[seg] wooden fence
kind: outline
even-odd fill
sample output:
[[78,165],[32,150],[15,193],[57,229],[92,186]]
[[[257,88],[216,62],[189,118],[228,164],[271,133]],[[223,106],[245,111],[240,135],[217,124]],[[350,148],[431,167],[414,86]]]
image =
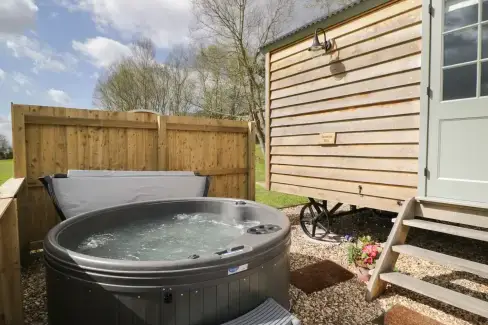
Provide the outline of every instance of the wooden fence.
[[24,179],[10,179],[0,187],[0,325],[16,325],[23,324],[22,295],[21,285],[20,264],[18,215],[23,206],[25,199],[17,200],[17,197],[25,195]]
[[189,117],[163,116],[147,112],[116,112],[11,104],[15,177],[21,178],[25,177],[27,182],[29,206],[22,221],[22,250],[31,242],[42,240],[49,229],[59,222],[52,203],[38,180],[42,176],[55,173],[66,173],[68,169],[108,170],[189,170],[212,176],[209,196],[254,199],[254,133],[254,123],[239,121],[217,120]]

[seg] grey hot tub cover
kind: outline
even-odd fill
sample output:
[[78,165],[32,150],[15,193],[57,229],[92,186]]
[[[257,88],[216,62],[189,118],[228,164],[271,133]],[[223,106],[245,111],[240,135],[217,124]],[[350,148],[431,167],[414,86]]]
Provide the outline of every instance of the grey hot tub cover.
[[122,172],[118,175],[114,174],[96,176],[95,173],[90,175],[76,172],[80,176],[70,177],[66,174],[58,174],[43,177],[39,179],[47,190],[52,200],[56,210],[62,220],[87,212],[129,203],[158,200],[168,198],[197,197],[207,197],[209,188],[209,177],[196,175],[192,172],[180,174],[153,172],[158,174],[154,176],[145,171],[141,177],[135,172]]

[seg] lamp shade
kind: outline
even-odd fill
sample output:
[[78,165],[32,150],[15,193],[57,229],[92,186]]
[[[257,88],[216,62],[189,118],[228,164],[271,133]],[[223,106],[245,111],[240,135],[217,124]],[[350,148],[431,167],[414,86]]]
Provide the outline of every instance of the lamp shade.
[[322,50],[324,48],[323,44],[321,44],[318,38],[318,34],[316,29],[315,34],[313,40],[313,42],[310,48],[308,49],[311,51],[315,51]]

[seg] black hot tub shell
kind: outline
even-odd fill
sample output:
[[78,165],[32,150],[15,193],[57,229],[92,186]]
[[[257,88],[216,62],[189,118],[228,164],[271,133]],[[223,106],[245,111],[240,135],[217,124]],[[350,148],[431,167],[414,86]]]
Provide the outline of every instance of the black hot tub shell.
[[[46,268],[49,321],[51,325],[61,325],[162,324],[166,325],[219,324],[235,318],[255,308],[268,298],[272,298],[285,308],[289,308],[289,264],[290,224],[287,218],[278,210],[250,201],[214,198],[176,199],[124,205],[96,211],[70,218],[51,229],[44,241],[44,252]],[[100,258],[77,253],[72,251],[84,236],[139,217],[150,218],[166,218],[178,213],[194,213],[198,212],[216,213],[222,216],[231,215],[248,220],[259,220],[261,226],[251,228],[231,243],[227,250],[195,258],[175,261],[131,261]]]

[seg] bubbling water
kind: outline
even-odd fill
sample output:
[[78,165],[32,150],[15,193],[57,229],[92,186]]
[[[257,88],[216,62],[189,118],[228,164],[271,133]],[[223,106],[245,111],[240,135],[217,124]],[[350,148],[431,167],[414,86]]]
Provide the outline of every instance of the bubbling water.
[[162,218],[158,220],[136,220],[131,223],[109,229],[103,232],[92,234],[79,244],[76,251],[80,253],[97,257],[124,260],[148,261],[165,260],[174,260],[185,259],[192,255],[198,255],[211,254],[224,249],[236,238],[245,233],[248,228],[259,225],[259,221],[243,221],[236,218],[226,218],[218,214],[206,213],[195,213],[193,214],[178,214],[170,218]]

